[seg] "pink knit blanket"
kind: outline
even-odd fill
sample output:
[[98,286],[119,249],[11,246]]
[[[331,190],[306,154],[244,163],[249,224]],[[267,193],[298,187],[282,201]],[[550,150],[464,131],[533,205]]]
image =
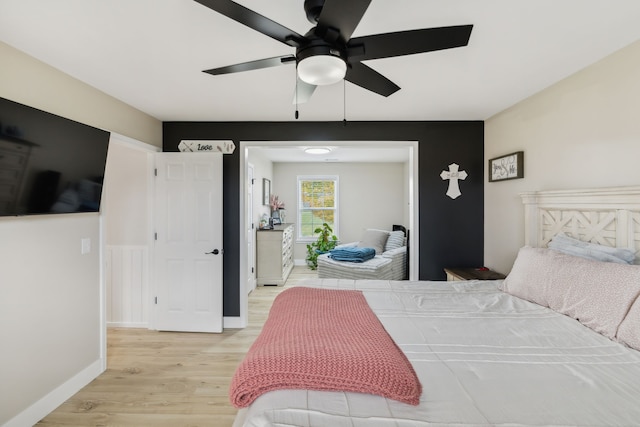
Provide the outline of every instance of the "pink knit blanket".
[[301,287],[295,287],[284,291],[276,297],[263,329],[235,373],[230,390],[231,401],[235,407],[246,407],[263,393],[280,389],[304,389],[358,392],[374,394],[414,405],[418,405],[422,387],[411,364],[386,331],[360,291],[322,289]]

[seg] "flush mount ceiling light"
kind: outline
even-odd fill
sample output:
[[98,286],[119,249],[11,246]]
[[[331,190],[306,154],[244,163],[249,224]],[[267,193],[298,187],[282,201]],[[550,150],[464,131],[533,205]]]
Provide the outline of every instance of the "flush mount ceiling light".
[[298,75],[301,80],[312,85],[330,85],[338,82],[344,79],[347,67],[345,62],[340,56],[328,55],[319,55],[306,57],[300,61],[297,66]]
[[310,147],[303,150],[308,154],[315,154],[317,155],[322,154],[326,154],[331,152],[331,149],[327,147]]

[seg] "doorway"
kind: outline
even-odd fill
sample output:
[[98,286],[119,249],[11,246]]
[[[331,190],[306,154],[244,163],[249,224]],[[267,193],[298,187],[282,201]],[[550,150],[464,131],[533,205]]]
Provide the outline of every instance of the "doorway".
[[[359,150],[366,151],[390,149],[401,149],[406,151],[406,183],[405,187],[407,194],[407,228],[411,230],[409,243],[411,248],[409,263],[410,269],[409,276],[410,280],[417,280],[418,273],[419,246],[418,248],[419,225],[417,221],[418,215],[418,170],[417,166],[418,158],[418,141],[278,141],[240,141],[240,188],[242,193],[240,197],[241,224],[247,224],[247,204],[250,203],[246,193],[249,162],[249,155],[252,149],[268,148],[281,150],[286,149],[301,151],[303,147],[324,146],[342,147],[352,149],[353,153]],[[249,255],[245,227],[241,227],[240,276],[241,289],[240,294],[240,313],[239,324],[247,325],[248,305],[247,275],[249,260]],[[295,222],[295,207],[288,211],[288,222]],[[254,178],[258,177],[259,173],[255,172]],[[351,159],[352,163],[359,160]]]

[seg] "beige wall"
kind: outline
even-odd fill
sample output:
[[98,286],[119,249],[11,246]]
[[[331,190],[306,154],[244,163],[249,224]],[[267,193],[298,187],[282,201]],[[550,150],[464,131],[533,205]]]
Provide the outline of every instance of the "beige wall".
[[[0,425],[32,425],[98,374],[104,361],[100,359],[101,328],[100,275],[101,219],[99,214],[69,214],[18,218],[0,217],[0,339],[2,346],[0,353]],[[161,147],[162,125],[159,121],[0,42],[0,96],[21,103],[109,131],[113,131],[155,146]],[[83,255],[80,251],[81,239],[91,240],[91,252]]]
[[[409,228],[409,224],[404,222],[408,210],[405,206],[409,196],[403,193],[408,189],[405,163],[274,163],[272,187],[273,193],[286,203],[287,213],[286,222],[295,222],[297,195],[297,175],[335,175],[339,177],[339,231],[337,235],[342,243],[359,241],[365,228],[373,228],[390,230],[393,224],[403,224]],[[304,262],[306,255],[306,243],[295,243],[294,260]]]
[[162,148],[162,122],[142,112],[27,55],[0,41],[0,96],[4,98],[36,108],[101,129],[121,134],[151,145]]
[[489,119],[485,124],[485,160],[519,150],[524,150],[524,179],[492,183],[488,183],[485,176],[485,264],[503,273],[509,272],[518,250],[524,243],[523,207],[518,194],[525,191],[635,185],[640,182],[640,41],[622,50]]

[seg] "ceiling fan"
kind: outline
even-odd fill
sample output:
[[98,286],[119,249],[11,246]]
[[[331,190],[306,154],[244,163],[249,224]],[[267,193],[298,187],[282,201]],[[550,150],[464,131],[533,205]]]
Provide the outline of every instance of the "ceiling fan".
[[464,46],[468,44],[473,25],[464,25],[404,31],[350,38],[372,0],[304,0],[304,9],[308,20],[315,25],[303,36],[231,0],[194,0],[199,3],[246,26],[296,49],[295,55],[287,55],[251,61],[203,71],[213,75],[225,74],[271,67],[293,63],[297,65],[297,83],[294,104],[308,101],[318,85],[330,85],[344,79],[363,88],[386,97],[398,91],[400,87],[360,61],[415,54]]

